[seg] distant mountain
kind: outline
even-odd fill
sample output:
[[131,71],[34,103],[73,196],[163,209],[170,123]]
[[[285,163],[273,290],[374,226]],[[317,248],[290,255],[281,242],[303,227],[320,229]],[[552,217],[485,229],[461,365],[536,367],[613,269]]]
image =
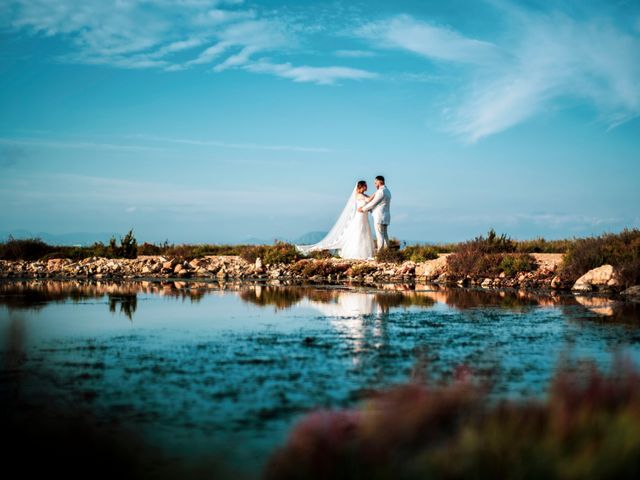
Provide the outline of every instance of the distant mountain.
[[91,245],[96,242],[100,241],[107,244],[113,235],[118,240],[122,234],[103,232],[96,233],[80,232],[76,232],[64,234],[52,234],[45,232],[33,232],[25,230],[15,230],[10,232],[6,231],[0,232],[0,241],[6,241],[10,235],[16,239],[38,238],[51,245]]
[[300,245],[307,245],[316,243],[323,239],[327,234],[327,232],[313,231],[314,232],[309,232],[303,235],[297,239],[292,241],[292,243]]

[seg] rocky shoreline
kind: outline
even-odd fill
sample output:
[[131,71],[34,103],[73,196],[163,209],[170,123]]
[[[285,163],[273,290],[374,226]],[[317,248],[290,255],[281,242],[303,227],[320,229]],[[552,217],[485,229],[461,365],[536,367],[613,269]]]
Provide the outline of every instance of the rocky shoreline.
[[33,261],[0,261],[0,278],[26,277],[31,278],[93,278],[97,279],[184,278],[230,280],[278,280],[292,282],[317,282],[334,283],[351,282],[374,283],[384,282],[399,283],[429,282],[438,284],[479,285],[487,287],[555,288],[559,286],[555,273],[561,260],[561,255],[551,254],[536,254],[537,270],[510,277],[503,274],[497,278],[452,280],[447,273],[447,254],[441,254],[438,259],[417,263],[409,261],[399,264],[370,261],[352,261],[340,259],[304,260],[290,264],[263,265],[261,258],[251,264],[238,256],[207,256],[189,261],[159,256],[140,256],[135,259],[111,259],[99,257],[92,257],[77,261],[65,258]]
[[[513,288],[529,290],[571,290],[582,293],[600,292],[609,293],[621,293],[615,271],[608,265],[590,271],[573,284],[564,283],[558,274],[562,259],[562,254],[532,254],[536,262],[536,270],[509,276],[504,274],[491,278],[451,278],[447,268],[447,254],[442,254],[436,259],[417,263],[409,261],[399,264],[370,261],[352,261],[334,258],[319,260],[303,260],[290,264],[264,265],[259,257],[253,264],[237,256],[206,256],[189,261],[161,256],[140,256],[135,259],[112,259],[100,257],[92,257],[77,261],[65,258],[33,261],[0,261],[0,278],[111,279],[192,279],[266,281],[288,285],[308,283],[339,284],[351,283],[369,285],[384,283],[402,283],[406,284],[427,283],[439,285],[476,286],[486,289]],[[637,298],[640,287],[632,287],[623,293],[629,298]]]

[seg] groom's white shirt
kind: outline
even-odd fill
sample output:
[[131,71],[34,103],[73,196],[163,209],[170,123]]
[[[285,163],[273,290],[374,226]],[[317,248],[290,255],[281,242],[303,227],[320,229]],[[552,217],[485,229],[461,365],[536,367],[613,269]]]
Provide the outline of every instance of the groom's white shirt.
[[390,208],[391,194],[386,185],[384,185],[376,191],[372,200],[364,206],[362,208],[363,211],[368,211],[372,210],[372,215],[375,223],[386,225],[390,224]]

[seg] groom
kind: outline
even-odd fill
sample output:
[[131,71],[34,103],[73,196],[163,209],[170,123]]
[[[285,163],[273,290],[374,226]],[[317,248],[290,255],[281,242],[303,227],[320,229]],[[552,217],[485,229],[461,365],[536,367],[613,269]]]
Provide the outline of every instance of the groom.
[[367,204],[362,207],[358,208],[358,212],[366,212],[372,210],[372,214],[374,219],[378,250],[389,246],[389,242],[387,228],[390,222],[390,208],[391,194],[389,190],[386,186],[384,177],[380,175],[375,178],[375,185],[377,190],[372,199]]

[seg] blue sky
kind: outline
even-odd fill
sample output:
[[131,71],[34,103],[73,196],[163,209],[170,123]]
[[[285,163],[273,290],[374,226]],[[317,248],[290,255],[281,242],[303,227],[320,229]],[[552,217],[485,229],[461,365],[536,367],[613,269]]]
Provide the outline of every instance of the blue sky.
[[185,242],[239,242],[251,238],[296,238],[308,232],[329,229],[356,181],[384,174],[393,194],[391,235],[406,240],[453,241],[474,237],[492,227],[517,238],[582,236],[640,225],[640,1],[374,1],[360,2],[169,0],[6,0],[0,9],[0,231],[123,232],[133,227],[138,240]]

